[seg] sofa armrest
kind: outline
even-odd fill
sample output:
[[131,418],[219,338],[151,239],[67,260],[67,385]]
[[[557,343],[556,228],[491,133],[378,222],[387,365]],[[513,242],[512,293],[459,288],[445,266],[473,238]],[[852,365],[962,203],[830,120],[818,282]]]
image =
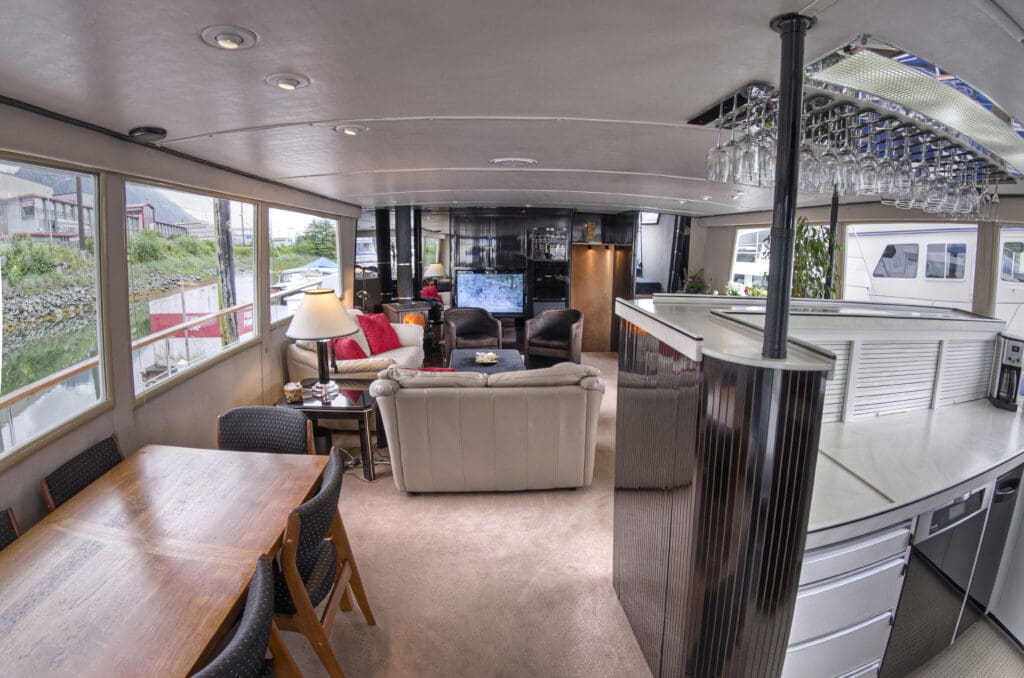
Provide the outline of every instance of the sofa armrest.
[[413,324],[404,324],[392,323],[392,327],[394,328],[400,343],[404,346],[423,346],[424,329],[421,326]]

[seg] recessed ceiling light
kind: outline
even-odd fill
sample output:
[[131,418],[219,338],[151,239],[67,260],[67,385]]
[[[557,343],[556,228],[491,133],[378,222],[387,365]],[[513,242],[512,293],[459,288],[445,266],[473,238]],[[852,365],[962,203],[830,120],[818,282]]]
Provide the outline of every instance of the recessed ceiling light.
[[350,124],[351,125],[341,125],[334,127],[334,131],[341,133],[348,136],[356,136],[370,129],[366,126]]
[[682,205],[687,203],[687,200],[679,200],[679,204],[681,204]]
[[270,85],[286,91],[291,91],[306,87],[310,84],[309,78],[303,75],[294,73],[278,73],[270,75],[265,79],[266,83]]
[[201,33],[201,38],[203,42],[215,48],[227,50],[238,50],[253,47],[258,41],[258,36],[252,31],[241,27],[226,25],[218,25],[204,28]]
[[532,206],[532,204],[525,204],[524,206],[527,208],[531,208]]
[[166,129],[153,126],[140,126],[129,130],[128,135],[132,141],[143,143],[155,143],[161,141],[166,138],[167,134]]
[[734,191],[733,195],[731,197],[732,200],[736,200],[738,199],[744,195],[743,191]]
[[702,200],[706,201],[710,200],[712,196],[710,195],[704,194],[706,195],[702,195]]
[[493,165],[510,168],[519,168],[533,166],[539,162],[535,159],[523,157],[498,157],[490,160],[489,163]]

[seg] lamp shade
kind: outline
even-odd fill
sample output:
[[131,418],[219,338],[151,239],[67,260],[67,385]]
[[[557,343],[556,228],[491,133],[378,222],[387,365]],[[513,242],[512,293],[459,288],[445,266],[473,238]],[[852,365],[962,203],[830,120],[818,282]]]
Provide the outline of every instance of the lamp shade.
[[286,332],[286,336],[293,339],[314,340],[321,340],[354,334],[359,330],[359,326],[346,310],[341,301],[332,289],[314,289],[306,291],[302,301]]
[[442,264],[438,263],[432,263],[427,268],[423,275],[426,278],[436,278],[445,276],[445,270]]

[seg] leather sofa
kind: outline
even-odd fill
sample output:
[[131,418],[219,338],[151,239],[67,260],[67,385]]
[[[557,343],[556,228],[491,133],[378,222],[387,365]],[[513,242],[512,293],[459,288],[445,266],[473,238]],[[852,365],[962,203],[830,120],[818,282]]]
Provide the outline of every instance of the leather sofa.
[[[352,360],[336,360],[337,370],[332,362],[330,371],[331,379],[358,380],[371,380],[377,377],[378,373],[393,365],[415,368],[422,367],[424,359],[423,339],[424,329],[417,325],[392,323],[402,347],[372,356],[365,336],[361,330],[351,337],[362,347],[368,358]],[[288,374],[291,381],[318,377],[318,370],[316,348],[315,342],[299,340],[290,344],[286,347]],[[355,317],[363,313],[357,309],[350,309],[349,314]]]
[[391,366],[369,387],[377,402],[387,435],[394,482],[399,490],[409,492],[513,491],[537,489],[586,487],[592,483],[599,410],[605,387],[596,368],[564,362],[549,368],[487,375],[475,372],[422,372]]

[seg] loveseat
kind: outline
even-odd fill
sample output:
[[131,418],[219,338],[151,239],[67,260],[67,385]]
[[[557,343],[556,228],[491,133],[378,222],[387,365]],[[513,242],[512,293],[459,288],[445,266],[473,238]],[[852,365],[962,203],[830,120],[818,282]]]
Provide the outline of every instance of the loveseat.
[[391,366],[369,387],[380,409],[387,437],[394,481],[400,491],[413,492],[515,491],[533,489],[586,487],[592,483],[599,409],[605,388],[597,369],[590,366],[563,362],[550,368],[488,375],[475,372],[423,372]]
[[[417,325],[391,323],[398,337],[401,347],[374,355],[370,355],[370,347],[362,330],[351,336],[360,346],[368,357],[364,359],[336,360],[337,369],[331,366],[330,375],[332,379],[357,380],[373,380],[379,372],[393,365],[415,368],[421,367],[424,361],[423,338],[423,328]],[[315,342],[299,340],[288,345],[286,350],[289,379],[295,381],[318,376],[317,354]],[[357,309],[352,309],[347,312],[355,318],[363,313]]]

